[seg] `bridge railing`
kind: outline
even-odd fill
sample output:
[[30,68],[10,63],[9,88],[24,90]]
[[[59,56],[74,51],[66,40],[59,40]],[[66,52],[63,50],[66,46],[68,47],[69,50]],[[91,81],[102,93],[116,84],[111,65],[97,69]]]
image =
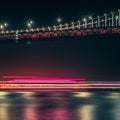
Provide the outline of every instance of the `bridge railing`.
[[55,26],[56,25],[52,26],[44,27],[32,29],[16,30],[4,31],[0,31],[0,39],[16,39],[32,38],[49,37],[67,36],[72,36],[76,35],[78,36],[91,34],[95,33],[100,34],[106,33],[105,32],[105,31],[109,33],[118,33],[119,35],[120,19],[120,10],[117,11],[119,12],[112,12],[109,14],[105,14],[102,16],[98,16],[95,18],[94,18],[90,16],[88,18],[84,18],[83,20],[75,22],[69,23],[71,24],[65,23],[67,24],[62,24]]

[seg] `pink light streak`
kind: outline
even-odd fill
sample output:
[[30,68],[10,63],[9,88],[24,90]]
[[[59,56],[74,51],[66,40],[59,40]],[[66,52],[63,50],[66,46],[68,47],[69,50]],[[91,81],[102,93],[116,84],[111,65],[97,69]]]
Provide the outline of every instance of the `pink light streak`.
[[64,83],[77,82],[81,82],[87,80],[84,78],[13,78],[15,79],[11,79],[6,82],[13,83],[13,82],[16,83]]

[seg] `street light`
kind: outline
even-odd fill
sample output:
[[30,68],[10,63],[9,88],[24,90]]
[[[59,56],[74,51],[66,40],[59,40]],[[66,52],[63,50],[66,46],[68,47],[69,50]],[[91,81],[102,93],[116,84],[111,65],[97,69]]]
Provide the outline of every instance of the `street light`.
[[60,23],[59,28],[62,32],[62,24],[61,25]]
[[4,26],[2,25],[0,25],[1,30],[5,29],[4,28]]
[[100,16],[97,16],[98,20],[98,27],[100,27]]
[[62,19],[61,18],[57,18],[57,22],[60,23],[61,23]]
[[89,18],[92,22],[92,29],[93,27],[93,19],[90,15]]
[[28,21],[27,25],[31,30],[33,23],[33,21],[31,19],[30,21]]
[[65,26],[66,26],[66,30],[68,30],[68,23],[66,23]]
[[87,19],[84,18],[83,20],[85,23],[85,28],[87,28]]
[[104,14],[105,18],[105,27],[107,27],[107,14]]
[[120,25],[120,10],[118,10],[119,14],[119,27]]
[[57,29],[55,25],[53,27],[55,32]]
[[7,27],[9,25],[6,23],[4,23],[4,26]]
[[116,21],[116,27],[118,24],[118,18],[120,17],[117,16],[115,17]]
[[51,27],[49,26],[48,25],[48,30],[51,31]]
[[75,27],[74,22],[70,23],[72,24],[72,28],[74,31]]
[[4,30],[8,25],[7,23],[4,23],[0,25],[0,30]]
[[114,25],[114,14],[115,13],[111,12],[112,16],[112,28]]
[[80,29],[80,21],[78,21],[78,29]]

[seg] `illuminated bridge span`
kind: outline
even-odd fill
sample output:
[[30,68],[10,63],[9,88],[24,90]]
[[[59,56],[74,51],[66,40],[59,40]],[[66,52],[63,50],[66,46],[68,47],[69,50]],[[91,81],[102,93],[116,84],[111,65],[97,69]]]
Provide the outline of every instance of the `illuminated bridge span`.
[[54,37],[75,36],[84,36],[88,35],[103,34],[120,34],[120,10],[117,11],[119,12],[112,12],[109,14],[105,14],[102,16],[98,16],[95,18],[94,18],[90,16],[88,18],[84,18],[83,20],[75,22],[69,23],[71,24],[65,23],[67,24],[62,24],[55,26],[56,25],[52,26],[44,27],[32,29],[33,28],[23,30],[19,30],[3,31],[3,29],[0,33],[0,40],[11,39],[16,40],[20,39],[33,38],[31,39],[38,38],[47,38]]

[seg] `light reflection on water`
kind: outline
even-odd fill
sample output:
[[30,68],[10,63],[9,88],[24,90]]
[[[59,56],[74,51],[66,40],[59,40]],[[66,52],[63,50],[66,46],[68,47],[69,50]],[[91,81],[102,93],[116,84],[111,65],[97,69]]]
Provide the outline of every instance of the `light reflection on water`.
[[44,92],[45,93],[29,92],[19,92],[14,93],[10,92],[0,92],[0,120],[120,120],[120,93],[118,92],[75,92],[71,93],[69,92],[65,93],[61,92],[52,92],[48,93]]

